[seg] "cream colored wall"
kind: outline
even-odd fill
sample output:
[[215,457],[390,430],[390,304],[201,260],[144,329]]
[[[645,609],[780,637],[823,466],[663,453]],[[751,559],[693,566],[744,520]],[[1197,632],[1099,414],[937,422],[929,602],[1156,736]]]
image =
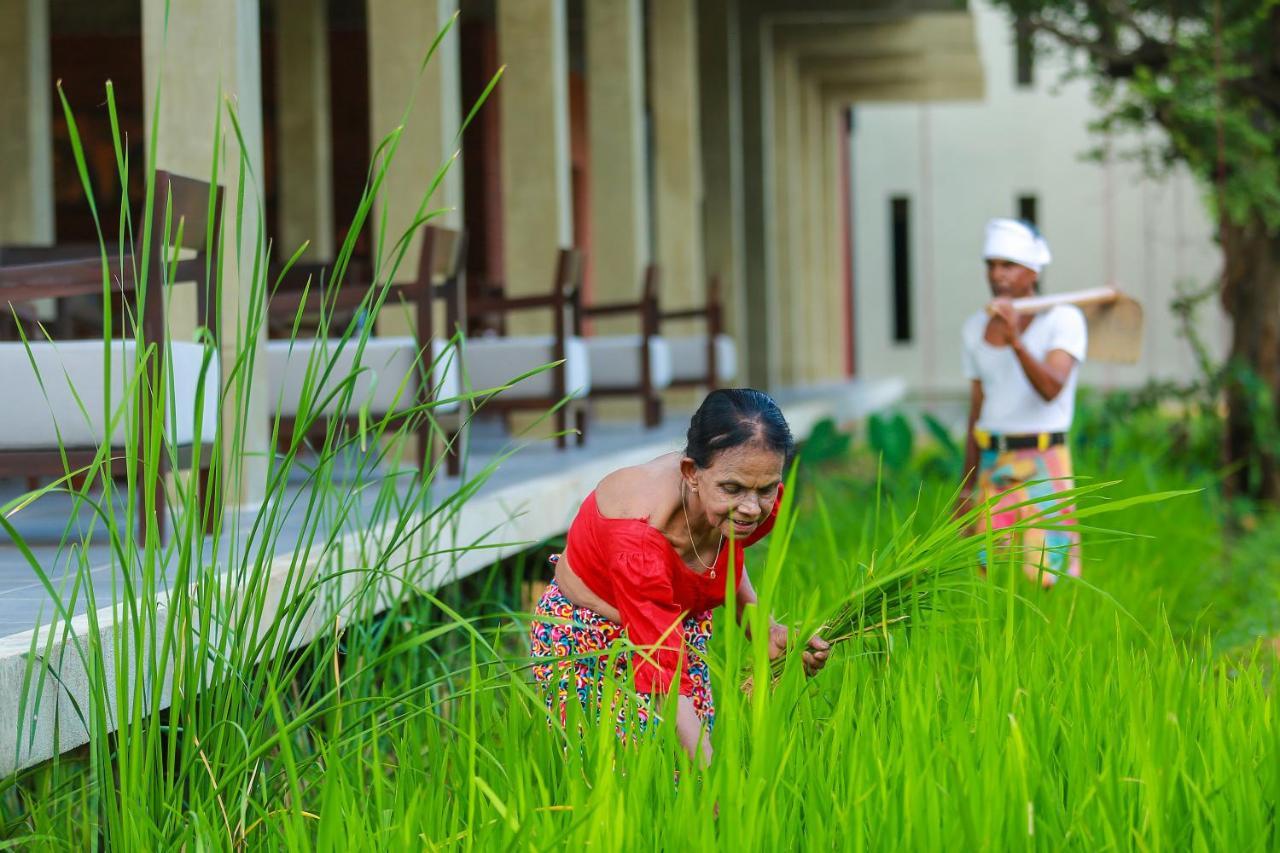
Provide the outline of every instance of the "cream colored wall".
[[[1159,181],[1145,177],[1138,165],[1113,157],[1103,165],[1083,161],[1080,156],[1100,142],[1087,126],[1098,115],[1085,80],[1059,84],[1064,60],[1037,56],[1034,88],[1018,89],[1014,84],[1014,56],[1010,23],[984,3],[974,3],[979,42],[988,94],[981,102],[945,104],[868,104],[857,107],[854,138],[855,316],[858,366],[862,377],[901,376],[918,390],[963,390],[959,357],[959,329],[964,318],[982,306],[987,292],[981,255],[983,228],[989,217],[1016,215],[1016,197],[1026,193],[1038,196],[1040,224],[1056,256],[1045,277],[1045,291],[1056,292],[1114,282],[1143,302],[1147,316],[1144,360],[1136,366],[1087,365],[1083,381],[1099,385],[1134,385],[1153,377],[1190,377],[1194,367],[1188,347],[1178,338],[1168,306],[1180,281],[1202,286],[1216,275],[1217,255],[1199,189],[1184,171]],[[889,198],[908,194],[912,204],[915,338],[907,345],[892,342]],[[1212,307],[1201,317],[1202,332],[1220,348],[1225,340],[1225,323]],[[1116,147],[1133,149],[1133,140],[1117,140]]]
[[48,3],[43,0],[0,0],[0,95],[0,101],[5,111],[0,130],[0,243],[49,244],[54,240],[51,112]]

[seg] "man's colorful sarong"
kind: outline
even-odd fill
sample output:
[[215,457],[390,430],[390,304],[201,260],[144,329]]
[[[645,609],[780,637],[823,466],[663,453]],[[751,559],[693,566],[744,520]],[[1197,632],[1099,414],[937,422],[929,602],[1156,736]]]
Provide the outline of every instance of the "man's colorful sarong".
[[[992,530],[1006,529],[1024,520],[1044,515],[1039,521],[1049,528],[1074,527],[1074,506],[1060,504],[1057,493],[1074,488],[1070,449],[1061,444],[1041,450],[1035,448],[1000,451],[993,448],[981,451],[978,475],[978,501],[983,502],[995,496],[1000,496],[991,509],[990,524]],[[1015,548],[1020,556],[1016,558],[1029,578],[1050,587],[1063,575],[1077,577],[1081,574],[1079,531],[1074,529],[1049,529],[1033,527],[1024,530],[1012,541],[1004,540],[1002,546]],[[986,517],[978,522],[979,533],[986,529]]]

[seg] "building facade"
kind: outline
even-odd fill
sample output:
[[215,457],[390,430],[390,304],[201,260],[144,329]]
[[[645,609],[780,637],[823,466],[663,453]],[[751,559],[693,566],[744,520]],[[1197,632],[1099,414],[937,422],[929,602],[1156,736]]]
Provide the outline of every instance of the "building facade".
[[[394,151],[370,227],[350,238],[376,264],[424,210],[469,233],[468,287],[500,286],[513,297],[548,289],[558,246],[579,245],[590,259],[585,288],[591,300],[635,299],[646,264],[659,263],[663,305],[674,309],[703,302],[710,275],[722,281],[726,325],[738,342],[740,382],[771,388],[845,378],[853,372],[852,248],[848,220],[848,107],[863,101],[927,101],[981,97],[983,84],[969,11],[947,0],[226,0],[0,0],[0,110],[0,245],[59,245],[97,241],[61,101],[65,98],[84,148],[86,177],[101,207],[122,197],[119,147],[130,163],[125,195],[140,208],[148,166],[206,179],[216,166],[225,187],[245,187],[247,203],[226,205],[236,239],[223,259],[223,340],[234,342],[262,294],[253,272],[266,250],[281,261],[306,242],[308,258],[328,261],[343,243],[370,170]],[[241,421],[263,427],[247,440],[242,500],[260,495],[268,441],[265,399]],[[169,311],[175,339],[191,332],[193,311],[175,304]],[[488,103],[472,115],[472,107],[496,78]],[[396,277],[413,278],[413,260]],[[513,331],[538,330],[532,319]]]

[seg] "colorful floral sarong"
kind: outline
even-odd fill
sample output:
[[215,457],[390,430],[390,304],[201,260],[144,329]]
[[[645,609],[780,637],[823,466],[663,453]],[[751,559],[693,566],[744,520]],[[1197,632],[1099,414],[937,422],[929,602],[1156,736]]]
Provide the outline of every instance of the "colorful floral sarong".
[[[1047,511],[1043,519],[1050,527],[1074,526],[1074,506],[1058,506],[1054,495],[1074,487],[1070,450],[1066,445],[1056,445],[1042,451],[1035,448],[1001,451],[989,448],[981,452],[978,476],[978,501],[985,501],[995,496],[1000,496],[992,508],[990,518],[991,529],[1000,530]],[[1077,577],[1081,574],[1079,531],[1075,530],[1053,530],[1034,528],[1024,530],[1011,545],[1020,551],[1022,568],[1029,578],[1051,587],[1061,575]],[[979,533],[986,529],[984,517],[978,524]]]
[[[608,708],[615,714],[618,736],[626,737],[629,700],[605,696],[607,676],[611,675],[616,685],[628,685],[631,654],[614,645],[626,636],[623,626],[588,608],[575,606],[561,591],[553,579],[539,600],[530,629],[532,656],[548,662],[536,662],[532,668],[535,681],[545,688],[548,708],[559,713],[562,724],[566,721],[566,703],[572,690],[585,710]],[[712,611],[708,610],[685,619],[681,627],[686,647],[685,661],[693,688],[691,696],[697,714],[709,733],[714,725],[715,710],[706,655],[712,628]],[[637,729],[643,731],[649,719],[651,696],[634,694]],[[612,673],[608,669],[611,658],[613,662]]]

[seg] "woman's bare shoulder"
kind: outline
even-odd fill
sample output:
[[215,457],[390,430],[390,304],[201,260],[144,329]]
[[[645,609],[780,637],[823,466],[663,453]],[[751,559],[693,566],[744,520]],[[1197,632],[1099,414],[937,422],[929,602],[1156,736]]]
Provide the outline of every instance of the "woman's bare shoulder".
[[638,465],[619,469],[606,476],[596,488],[596,503],[601,514],[610,518],[630,518],[647,519],[664,515],[668,508],[672,486],[678,482],[681,454],[672,452]]

